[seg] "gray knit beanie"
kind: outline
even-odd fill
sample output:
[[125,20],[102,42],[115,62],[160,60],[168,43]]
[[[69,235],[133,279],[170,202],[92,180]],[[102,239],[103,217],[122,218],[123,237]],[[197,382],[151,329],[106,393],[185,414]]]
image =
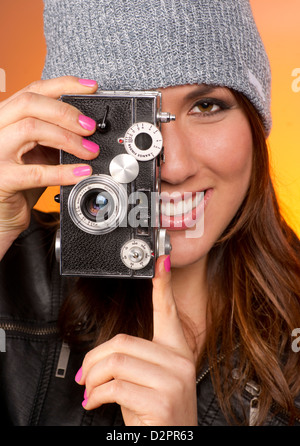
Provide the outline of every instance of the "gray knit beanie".
[[269,62],[262,42],[253,18],[251,7],[248,0],[45,0],[44,19],[47,54],[43,75],[43,79],[67,75],[72,75],[97,80],[102,90],[144,90],[177,85],[202,83],[228,87],[243,93],[254,105],[262,118],[267,135],[271,128],[270,103],[270,86],[271,80]]

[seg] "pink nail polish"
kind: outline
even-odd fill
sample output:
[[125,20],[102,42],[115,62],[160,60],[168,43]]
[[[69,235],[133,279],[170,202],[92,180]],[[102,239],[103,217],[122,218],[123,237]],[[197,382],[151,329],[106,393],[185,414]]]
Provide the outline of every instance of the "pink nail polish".
[[86,399],[83,400],[82,405],[84,407],[85,407],[88,401],[87,397]]
[[168,255],[166,259],[165,258],[164,263],[165,271],[168,272],[171,270],[170,256]]
[[77,383],[80,382],[82,375],[82,366],[77,372],[75,378],[75,380]]
[[87,391],[85,388],[84,395],[84,400],[87,400]]
[[82,140],[82,144],[84,148],[91,152],[96,153],[99,151],[99,145],[92,141],[88,140],[84,138]]
[[81,126],[82,127],[87,130],[93,130],[95,128],[96,124],[96,122],[92,119],[86,116],[82,115],[80,115],[79,118],[79,122]]
[[74,175],[79,177],[84,176],[89,176],[91,173],[91,167],[89,166],[80,166],[73,169],[73,173]]
[[79,83],[85,86],[89,87],[93,87],[98,83],[95,81],[90,79],[86,79],[80,78],[82,79],[78,79]]

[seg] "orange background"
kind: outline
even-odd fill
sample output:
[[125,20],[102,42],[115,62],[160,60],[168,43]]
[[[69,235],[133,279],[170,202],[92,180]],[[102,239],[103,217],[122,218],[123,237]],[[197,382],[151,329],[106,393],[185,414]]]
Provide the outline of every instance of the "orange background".
[[[251,0],[254,15],[270,59],[273,76],[272,96],[273,129],[269,139],[270,151],[274,182],[278,193],[282,209],[289,222],[300,236],[300,80],[300,4],[299,0]],[[0,0],[0,68],[4,69],[6,74],[6,92],[0,92],[0,100],[4,99],[41,76],[46,50],[43,34],[43,0]],[[58,188],[48,188],[39,201],[36,207],[45,211],[59,210],[59,206],[53,200],[53,196],[58,192]],[[293,71],[298,68],[297,76],[292,76]]]

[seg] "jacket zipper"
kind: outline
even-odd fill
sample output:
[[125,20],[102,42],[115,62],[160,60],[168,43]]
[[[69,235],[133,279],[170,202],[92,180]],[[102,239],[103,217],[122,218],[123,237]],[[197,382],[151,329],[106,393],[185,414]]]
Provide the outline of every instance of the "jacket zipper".
[[[6,333],[7,331],[20,333],[33,336],[49,336],[54,335],[60,333],[56,324],[46,327],[37,327],[33,328],[20,323],[0,322],[0,326]],[[67,343],[63,342],[62,343],[60,352],[55,375],[58,378],[64,378],[66,373],[70,353],[70,349]]]
[[211,366],[207,368],[196,380],[196,385],[200,383],[210,371],[213,367],[214,366]]
[[[252,398],[251,397],[249,408],[249,426],[255,426],[257,422],[260,408],[260,401],[259,397],[261,390],[261,386],[257,384],[257,383],[253,381],[250,381],[246,383],[245,387],[245,391],[249,394],[250,394]],[[289,413],[280,407],[278,415],[282,414],[281,415],[287,418],[289,418]],[[279,407],[274,402],[271,407],[271,411],[272,413],[272,408]],[[295,418],[295,421],[300,422],[300,418]]]
[[[196,380],[196,385],[200,383],[211,370],[224,359],[225,355],[226,354],[223,354],[219,356],[215,362],[202,372],[202,374],[198,376],[198,377]],[[233,349],[232,352],[239,348],[240,344],[239,342]]]
[[11,331],[18,332],[24,334],[30,335],[41,336],[53,335],[58,333],[58,329],[56,325],[52,325],[48,327],[40,327],[32,328],[34,327],[29,327],[24,324],[4,322],[0,322],[0,328],[2,328],[5,332],[7,331]]
[[[249,426],[255,426],[257,422],[259,414],[260,408],[260,400],[259,398],[261,390],[261,386],[252,380],[247,382],[244,389],[251,397],[249,405]],[[224,357],[223,355],[217,359],[216,363],[210,366],[206,369],[203,372],[196,380],[196,384],[199,384],[208,374],[211,371],[215,364],[219,363]],[[234,379],[238,379],[237,369],[232,369],[232,376]],[[300,418],[295,418],[295,421],[300,422]],[[285,411],[281,410],[281,413],[288,415]]]
[[[256,423],[258,418],[260,406],[260,402],[258,397],[259,397],[261,389],[260,386],[253,381],[250,381],[246,383],[245,389],[252,397],[250,401],[249,425],[250,426],[255,426]],[[216,363],[210,366],[197,378],[196,383],[197,384],[201,382],[213,368],[215,364],[219,363],[224,357],[224,355],[220,356],[222,357],[219,357]],[[236,369],[233,370],[233,374],[234,376],[234,372]]]
[[252,397],[250,401],[249,408],[249,426],[255,426],[257,422],[260,408],[260,403],[259,396],[261,391],[261,387],[256,383],[253,381],[248,381],[246,384],[245,389]]

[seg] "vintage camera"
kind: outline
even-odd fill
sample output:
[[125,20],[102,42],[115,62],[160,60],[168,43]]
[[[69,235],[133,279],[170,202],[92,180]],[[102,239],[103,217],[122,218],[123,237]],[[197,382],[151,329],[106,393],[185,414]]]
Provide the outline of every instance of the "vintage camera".
[[93,95],[64,95],[59,99],[74,106],[97,122],[97,130],[89,139],[100,145],[100,155],[92,161],[80,160],[71,154],[61,151],[61,164],[69,164],[81,162],[91,164],[94,174],[74,185],[61,187],[59,198],[61,206],[61,219],[56,241],[56,256],[60,263],[60,271],[62,275],[99,277],[132,278],[152,278],[155,273],[155,261],[158,256],[169,253],[171,248],[166,230],[160,228],[160,164],[164,162],[162,137],[159,124],[174,120],[175,116],[161,111],[161,93],[153,91],[127,92],[102,91]]

